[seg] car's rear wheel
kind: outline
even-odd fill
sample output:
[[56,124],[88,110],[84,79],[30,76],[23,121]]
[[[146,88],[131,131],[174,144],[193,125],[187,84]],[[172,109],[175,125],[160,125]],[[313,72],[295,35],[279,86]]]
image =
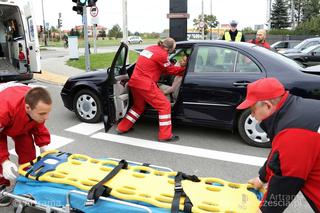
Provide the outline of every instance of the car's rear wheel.
[[262,130],[257,121],[254,117],[251,116],[251,113],[249,109],[244,111],[243,111],[238,120],[238,131],[240,135],[244,140],[247,143],[252,146],[261,147],[269,147],[271,146],[271,142],[266,133]]
[[97,95],[93,92],[90,90],[86,89],[78,92],[75,96],[73,103],[73,108],[76,115],[81,121],[89,123],[96,123],[101,121],[102,117],[102,110],[101,103]]

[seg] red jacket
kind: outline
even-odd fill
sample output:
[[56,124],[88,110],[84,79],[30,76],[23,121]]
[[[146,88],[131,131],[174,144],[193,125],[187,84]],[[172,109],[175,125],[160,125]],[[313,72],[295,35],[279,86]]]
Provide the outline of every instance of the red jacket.
[[247,42],[251,43],[256,44],[256,45],[264,47],[268,49],[270,49],[271,48],[269,43],[265,41],[261,42],[256,39],[253,39]]
[[156,45],[150,46],[141,52],[136,64],[134,71],[129,81],[129,86],[145,90],[150,90],[152,84],[156,84],[160,77],[162,72],[173,75],[179,75],[184,71],[185,67],[175,66],[169,62],[168,57],[168,52],[161,47]]
[[[46,145],[50,144],[50,135],[48,130],[43,123],[38,123],[31,119],[26,112],[25,107],[25,95],[30,88],[31,87],[25,86],[13,86],[0,91],[0,98],[1,102],[0,107],[0,136],[4,136],[2,135],[13,137],[25,134],[33,134],[35,144],[40,147]],[[0,137],[0,163],[9,158],[6,137]]]

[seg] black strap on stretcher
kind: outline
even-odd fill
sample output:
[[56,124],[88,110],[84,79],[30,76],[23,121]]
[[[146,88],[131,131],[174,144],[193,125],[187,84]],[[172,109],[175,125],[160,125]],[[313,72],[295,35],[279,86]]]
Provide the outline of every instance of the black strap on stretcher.
[[108,173],[109,174],[98,183],[91,188],[88,193],[86,203],[85,201],[85,206],[90,206],[94,205],[97,200],[98,200],[100,196],[109,196],[112,189],[112,188],[102,185],[104,184],[118,174],[118,172],[122,169],[126,169],[128,168],[128,164],[126,160],[121,160],[116,167],[114,167],[112,171]]
[[200,181],[197,176],[193,175],[188,175],[184,173],[180,172],[179,171],[175,177],[175,181],[174,196],[171,207],[171,213],[177,213],[179,212],[179,208],[180,200],[181,196],[185,197],[184,206],[184,207],[183,211],[187,213],[191,213],[191,212],[193,205],[191,201],[184,191],[181,182],[183,180],[189,180],[195,182],[200,182]]

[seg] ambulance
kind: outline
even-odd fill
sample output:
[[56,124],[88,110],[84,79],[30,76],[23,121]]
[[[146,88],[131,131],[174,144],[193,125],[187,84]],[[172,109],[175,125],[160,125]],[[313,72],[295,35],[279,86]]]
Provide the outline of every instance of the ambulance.
[[34,14],[32,8],[32,4],[30,1],[20,0],[0,0],[0,82],[17,81],[27,81],[33,79],[33,73],[41,73],[40,60],[40,54],[38,37],[36,23],[35,25]]

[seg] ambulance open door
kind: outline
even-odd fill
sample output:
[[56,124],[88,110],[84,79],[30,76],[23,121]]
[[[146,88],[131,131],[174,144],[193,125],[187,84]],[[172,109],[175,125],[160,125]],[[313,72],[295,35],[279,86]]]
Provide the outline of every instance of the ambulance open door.
[[41,73],[40,52],[39,42],[38,38],[37,25],[36,25],[31,1],[26,1],[26,3],[23,8],[24,8],[24,14],[26,22],[25,31],[27,46],[27,50],[29,54],[28,56],[29,62],[30,71],[33,72],[37,73]]

